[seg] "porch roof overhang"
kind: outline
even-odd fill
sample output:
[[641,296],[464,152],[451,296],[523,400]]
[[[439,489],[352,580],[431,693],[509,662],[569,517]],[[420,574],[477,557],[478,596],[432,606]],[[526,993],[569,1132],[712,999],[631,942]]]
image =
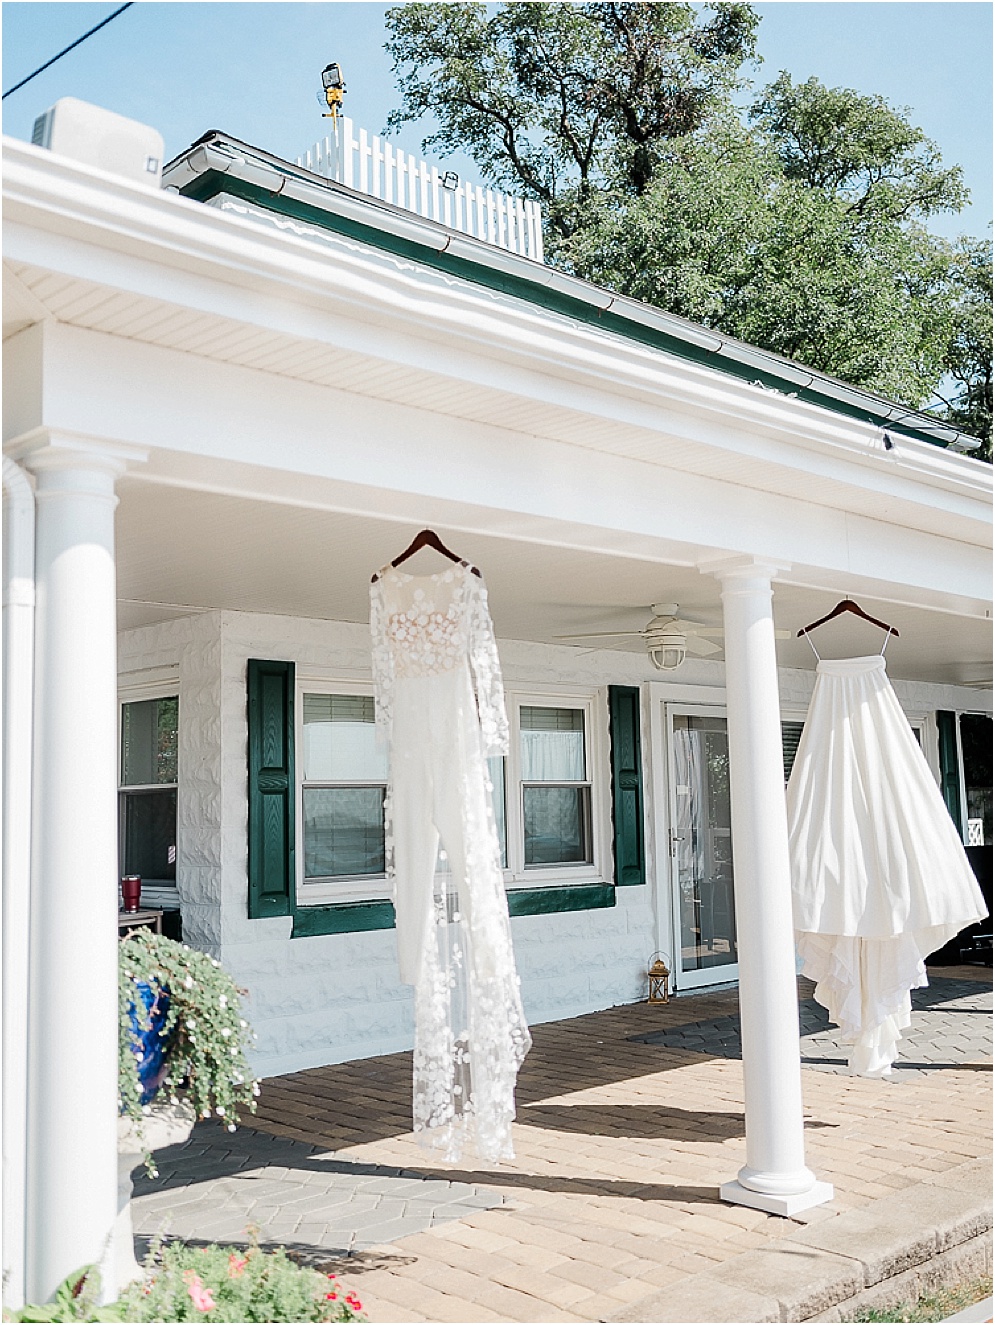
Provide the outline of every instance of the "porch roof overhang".
[[395,254],[411,258],[491,289],[496,289],[690,361],[708,365],[735,378],[817,404],[841,414],[962,452],[975,450],[980,442],[922,411],[903,406],[867,389],[858,388],[794,361],[471,236],[290,163],[220,131],[211,130],[165,166],[163,186],[200,202],[225,194],[256,203],[275,214],[297,218]]
[[[594,607],[611,603],[642,620],[647,602],[666,600],[717,611],[717,587],[694,569],[715,554],[746,552],[790,564],[778,596],[808,621],[839,591],[862,593],[920,621],[939,610],[953,642],[946,650],[933,621],[934,655],[925,667],[909,657],[905,675],[940,678],[942,656],[976,667],[988,650],[991,466],[905,435],[886,451],[881,426],[752,383],[521,298],[229,196],[226,210],[132,184],[24,144],[6,143],[5,329],[8,370],[19,385],[5,397],[5,444],[15,447],[39,427],[124,441],[149,449],[149,463],[121,482],[120,562],[128,596],[243,610],[280,610],[269,594],[232,593],[202,574],[199,599],[182,582],[155,585],[155,572],[171,559],[194,564],[171,530],[183,528],[209,565],[211,538],[199,544],[190,511],[241,529],[250,505],[259,530],[294,523],[291,512],[316,511],[315,540],[334,528],[365,549],[359,523],[379,531],[374,543],[394,545],[383,525],[431,522],[462,533],[469,552],[504,567],[524,610],[507,612],[505,634],[532,639],[593,627]],[[316,593],[281,610],[361,621],[366,604],[323,599],[328,610],[311,612]],[[556,572],[542,597],[525,584],[539,548]],[[501,576],[489,571],[496,618],[502,614]],[[575,614],[545,611],[552,594]]]

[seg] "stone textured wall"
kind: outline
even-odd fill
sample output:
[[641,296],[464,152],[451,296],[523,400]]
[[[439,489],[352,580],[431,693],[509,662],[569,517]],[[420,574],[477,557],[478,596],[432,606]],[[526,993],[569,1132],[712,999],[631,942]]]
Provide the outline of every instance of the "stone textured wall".
[[[178,886],[186,941],[221,958],[247,994],[247,1012],[257,1035],[255,1068],[263,1076],[411,1047],[413,1029],[411,992],[398,981],[393,930],[290,939],[291,919],[247,920],[246,660],[250,657],[294,660],[299,675],[368,681],[370,673],[367,625],[219,611],[125,632],[119,641],[122,684],[133,685],[165,668],[177,668],[180,702]],[[656,889],[651,885],[619,889],[614,909],[514,918],[512,927],[527,1016],[534,1024],[643,998],[647,963],[657,943]],[[519,641],[501,641],[498,646],[508,687],[555,685],[588,687],[661,681],[645,657],[635,652],[593,653]],[[896,691],[910,713],[927,713],[938,707],[976,707],[988,697],[956,688],[896,682]],[[783,704],[805,709],[814,679],[812,672],[784,670],[780,676]],[[722,663],[694,660],[681,667],[681,685],[722,686]],[[647,878],[655,879],[654,833],[647,830]],[[643,724],[643,764],[650,762],[648,721]],[[646,777],[648,815],[651,780]]]

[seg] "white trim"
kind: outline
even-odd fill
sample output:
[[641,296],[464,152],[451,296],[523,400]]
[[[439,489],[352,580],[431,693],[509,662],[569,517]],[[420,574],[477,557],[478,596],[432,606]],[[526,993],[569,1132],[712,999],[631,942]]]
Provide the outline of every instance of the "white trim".
[[179,664],[118,673],[118,691],[119,703],[129,702],[139,702],[143,700],[179,696],[180,677]]
[[961,733],[961,723],[962,711],[955,710],[955,733],[960,812],[960,822],[958,826],[962,843],[966,844],[968,839],[967,826],[967,798],[963,748]]

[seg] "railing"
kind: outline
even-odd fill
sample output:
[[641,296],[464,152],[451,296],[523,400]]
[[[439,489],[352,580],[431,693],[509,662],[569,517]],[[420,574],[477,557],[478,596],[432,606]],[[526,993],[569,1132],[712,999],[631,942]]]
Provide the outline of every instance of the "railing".
[[361,128],[357,134],[349,117],[339,117],[329,135],[296,160],[298,165],[354,189],[536,261],[543,262],[541,212],[538,202],[510,196],[460,180],[455,172],[445,172]]

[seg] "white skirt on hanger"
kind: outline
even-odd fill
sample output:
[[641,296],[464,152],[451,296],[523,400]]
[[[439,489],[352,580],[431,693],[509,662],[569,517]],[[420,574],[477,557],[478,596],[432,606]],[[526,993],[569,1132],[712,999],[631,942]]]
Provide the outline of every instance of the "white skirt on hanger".
[[987,908],[943,798],[887,676],[883,656],[818,661],[815,687],[787,790],[794,924],[804,974],[816,982],[815,996],[840,1027],[844,1041],[852,1044],[851,1073],[882,1076],[891,1070],[901,1033],[911,1022],[910,989],[927,984],[924,959],[969,924],[986,917]]

